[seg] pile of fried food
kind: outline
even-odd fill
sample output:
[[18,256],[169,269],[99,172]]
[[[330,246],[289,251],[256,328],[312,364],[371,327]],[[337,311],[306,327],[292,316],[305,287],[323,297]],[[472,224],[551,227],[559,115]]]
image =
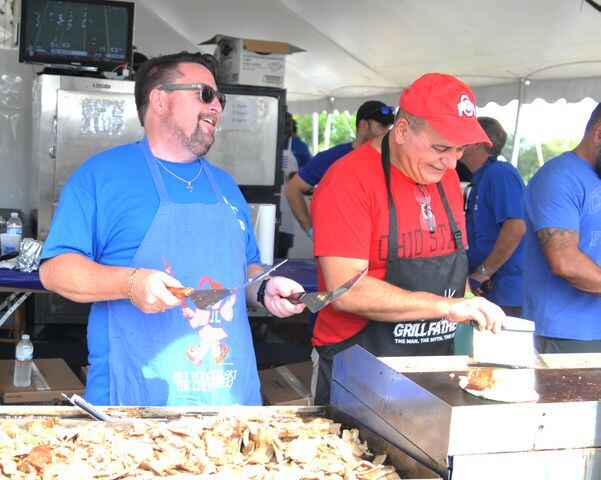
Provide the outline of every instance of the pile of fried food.
[[86,480],[91,479],[146,479],[160,477],[178,479],[329,480],[391,480],[400,478],[393,467],[384,465],[385,455],[373,456],[359,439],[357,429],[341,431],[341,426],[326,418],[291,416],[240,418],[217,416],[183,417],[167,423],[156,420],[136,419],[115,423],[63,420],[50,417],[26,420],[0,420],[0,479]]
[[495,370],[488,368],[478,368],[470,371],[469,373],[468,382],[465,388],[477,391],[482,391],[489,388],[494,388],[498,380],[494,376]]

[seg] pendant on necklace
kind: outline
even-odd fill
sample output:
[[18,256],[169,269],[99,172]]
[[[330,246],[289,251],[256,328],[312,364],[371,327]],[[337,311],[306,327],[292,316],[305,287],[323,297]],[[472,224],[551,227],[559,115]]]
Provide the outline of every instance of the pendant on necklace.
[[191,192],[193,191],[193,187],[191,182],[187,182],[187,189]]

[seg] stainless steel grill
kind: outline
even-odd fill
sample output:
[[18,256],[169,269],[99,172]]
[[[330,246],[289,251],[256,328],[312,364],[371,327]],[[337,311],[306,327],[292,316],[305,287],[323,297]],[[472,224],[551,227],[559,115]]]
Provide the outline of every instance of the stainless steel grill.
[[541,398],[535,403],[500,403],[472,396],[458,386],[459,376],[467,370],[468,357],[450,357],[392,358],[378,359],[359,347],[352,347],[334,358],[332,405],[360,423],[373,430],[446,478],[457,479],[597,479],[601,478],[601,388],[601,355],[545,355],[545,360],[551,368],[536,370],[536,389]]

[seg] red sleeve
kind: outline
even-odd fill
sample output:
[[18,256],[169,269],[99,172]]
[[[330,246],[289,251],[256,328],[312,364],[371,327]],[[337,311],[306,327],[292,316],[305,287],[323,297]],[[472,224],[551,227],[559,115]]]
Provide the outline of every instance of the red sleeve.
[[351,258],[369,259],[372,217],[370,205],[371,199],[356,171],[350,168],[338,168],[344,165],[340,160],[339,164],[329,170],[316,189],[311,202],[311,214],[313,225],[314,253],[315,257],[326,256],[337,256]]

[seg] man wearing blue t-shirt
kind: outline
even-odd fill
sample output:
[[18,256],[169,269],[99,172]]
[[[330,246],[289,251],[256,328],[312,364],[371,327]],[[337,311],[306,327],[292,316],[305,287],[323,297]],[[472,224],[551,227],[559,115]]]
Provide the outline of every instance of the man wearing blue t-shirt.
[[217,89],[215,79],[216,62],[213,56],[183,52],[145,61],[136,74],[135,96],[138,114],[146,135],[141,142],[120,146],[95,155],[79,167],[65,185],[42,255],[40,278],[45,287],[77,302],[93,302],[88,324],[89,369],[86,387],[86,399],[99,405],[261,405],[258,374],[245,305],[262,303],[275,316],[287,316],[303,310],[283,298],[303,287],[284,277],[274,277],[265,283],[231,295],[203,311],[171,293],[168,287],[192,286],[196,289],[232,288],[263,271],[250,218],[250,210],[232,177],[203,158],[210,148],[226,99]]
[[327,170],[334,162],[375,137],[384,134],[394,121],[393,109],[378,101],[368,101],[360,106],[356,115],[356,136],[353,142],[342,144],[329,149],[318,154],[294,176],[290,180],[286,185],[285,194],[294,215],[305,232],[312,238],[312,223],[309,211],[304,197],[321,179]]
[[524,315],[536,322],[536,344],[538,351],[545,353],[601,352],[601,102],[594,110],[586,126],[583,139],[576,148],[550,160],[541,167],[528,184],[525,197],[527,228],[524,269],[524,282],[525,286]]
[[499,158],[507,139],[507,134],[498,121],[489,117],[479,117],[478,121],[492,142],[490,147],[483,143],[478,143],[466,146],[461,160],[473,174],[472,186],[467,199],[466,216],[468,241],[469,279],[472,291],[485,297],[503,308],[508,315],[521,316],[523,297],[522,277],[523,273],[523,238],[526,230],[524,208],[524,182],[516,168],[510,163]]

